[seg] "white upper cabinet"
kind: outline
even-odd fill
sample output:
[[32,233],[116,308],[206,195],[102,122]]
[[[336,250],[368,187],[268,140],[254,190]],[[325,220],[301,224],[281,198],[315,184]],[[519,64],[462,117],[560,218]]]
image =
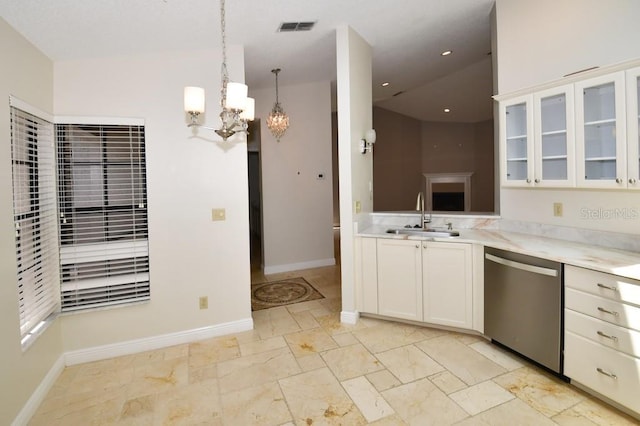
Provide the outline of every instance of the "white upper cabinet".
[[539,186],[575,186],[575,150],[573,86],[567,85],[534,93],[534,185]]
[[628,129],[627,138],[628,142],[627,149],[627,187],[633,189],[640,189],[640,94],[640,67],[629,69],[626,73],[627,101],[627,121]]
[[533,122],[532,95],[527,95],[508,100],[500,103],[500,116],[499,127],[501,146],[500,152],[501,158],[501,181],[503,186],[527,186],[533,182]]
[[627,188],[627,153],[625,103],[625,72],[617,72],[575,83],[576,110],[576,125],[577,181],[579,186],[584,187],[607,188]]

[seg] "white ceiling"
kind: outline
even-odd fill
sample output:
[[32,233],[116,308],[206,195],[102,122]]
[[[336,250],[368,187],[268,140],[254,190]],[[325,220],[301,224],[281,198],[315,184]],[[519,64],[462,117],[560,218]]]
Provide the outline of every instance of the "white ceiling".
[[[376,105],[423,120],[474,122],[491,118],[491,70],[488,55],[490,48],[490,12],[495,0],[226,0],[227,44],[244,44],[246,81],[251,88],[273,87],[274,79],[270,69],[283,68],[278,81],[283,85],[325,80],[336,81],[335,27],[347,23],[371,44],[373,51],[373,97]],[[0,15],[11,25],[54,61],[89,57],[125,55],[156,51],[220,47],[220,9],[218,0],[0,0]],[[278,33],[280,23],[290,21],[318,21],[313,30],[308,32]],[[439,56],[443,50],[453,50],[453,54],[445,57]],[[451,107],[452,112],[443,116],[443,106]],[[379,84],[388,80],[392,85],[384,88]]]

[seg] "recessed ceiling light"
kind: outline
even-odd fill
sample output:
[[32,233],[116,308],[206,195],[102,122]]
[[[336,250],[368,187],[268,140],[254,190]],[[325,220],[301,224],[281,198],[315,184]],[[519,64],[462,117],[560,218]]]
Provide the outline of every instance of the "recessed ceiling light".
[[388,82],[384,82],[380,85],[383,87],[386,87],[390,85],[390,83]]
[[441,56],[447,56],[453,53],[452,52],[451,50],[445,50],[447,51],[443,51],[441,54]]
[[445,113],[449,113],[451,110],[449,108],[445,108],[444,111]]

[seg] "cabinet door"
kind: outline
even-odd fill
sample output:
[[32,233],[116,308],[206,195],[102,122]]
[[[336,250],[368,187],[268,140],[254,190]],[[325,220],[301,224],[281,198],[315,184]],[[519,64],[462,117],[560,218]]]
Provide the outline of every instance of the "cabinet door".
[[378,314],[377,276],[377,243],[375,238],[368,238],[358,237],[356,240],[355,262],[356,282],[356,307],[361,312]]
[[499,129],[500,136],[501,182],[503,186],[531,186],[533,182],[533,126],[532,95],[528,95],[501,102],[499,108],[500,112]]
[[640,189],[640,93],[640,67],[627,71],[627,122],[628,126],[627,153],[627,187],[631,189]]
[[416,241],[385,239],[377,239],[378,314],[398,318],[419,321],[423,320],[422,297],[422,282],[421,278],[422,270],[420,250],[420,242]]
[[627,170],[626,152],[627,148],[626,137],[625,96],[624,88],[625,82],[625,76],[624,71],[603,76],[575,83],[577,178],[578,186],[602,188],[626,188],[626,176]]
[[471,329],[473,324],[472,245],[463,243],[424,242],[422,252],[423,274],[423,295],[424,317],[425,322],[463,328]]
[[569,85],[534,93],[534,186],[562,187],[575,186],[575,162],[574,107],[573,86]]

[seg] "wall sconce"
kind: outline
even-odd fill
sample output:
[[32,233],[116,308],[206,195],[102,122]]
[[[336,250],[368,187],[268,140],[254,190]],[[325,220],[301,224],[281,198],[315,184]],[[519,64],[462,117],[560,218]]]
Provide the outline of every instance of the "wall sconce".
[[376,133],[374,129],[369,129],[365,134],[364,138],[360,140],[360,151],[363,155],[367,152],[372,152],[373,144],[375,143],[376,139]]

